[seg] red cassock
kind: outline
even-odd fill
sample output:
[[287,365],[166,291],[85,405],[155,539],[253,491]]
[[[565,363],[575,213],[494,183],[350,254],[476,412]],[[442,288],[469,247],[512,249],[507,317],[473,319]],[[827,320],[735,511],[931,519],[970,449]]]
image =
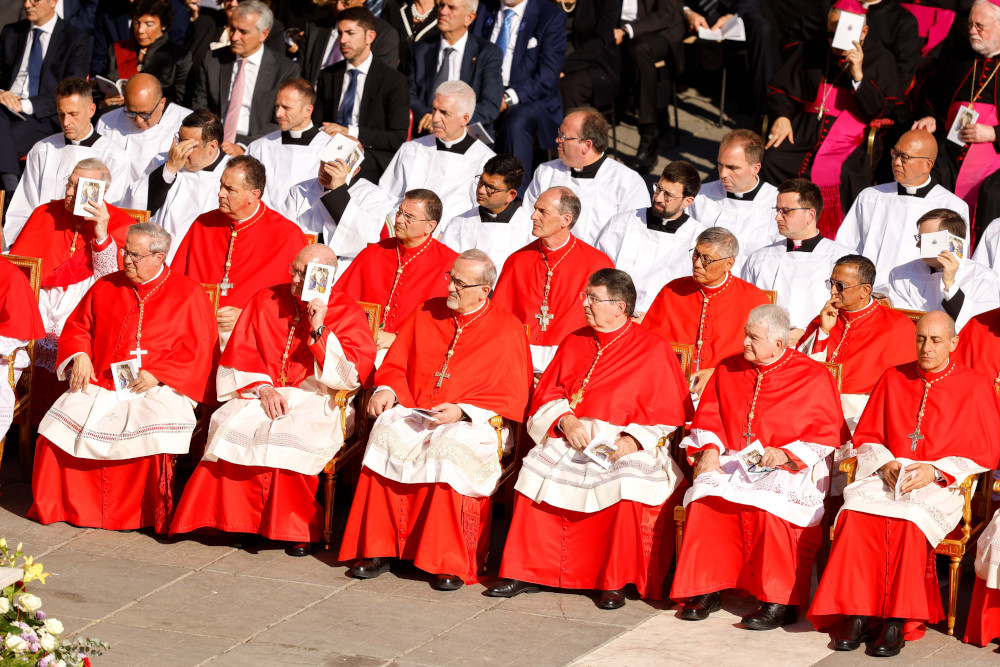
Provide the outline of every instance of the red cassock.
[[[219,306],[241,308],[261,289],[288,281],[288,266],[307,243],[305,236],[296,224],[261,203],[258,211],[248,219],[235,224],[237,236],[233,245],[229,280],[233,287],[224,295],[220,294]],[[200,283],[217,285],[222,283],[234,225],[232,220],[218,209],[201,215],[195,220],[178,248],[171,265],[173,269]]]
[[[226,532],[259,534],[269,539],[299,542],[319,542],[323,531],[323,508],[315,499],[319,477],[278,468],[239,465],[220,459],[216,461],[201,460],[186,487],[171,525],[170,535],[206,528]],[[361,378],[368,377],[374,365],[375,345],[365,314],[355,301],[342,294],[332,292],[324,322],[327,328],[319,340],[313,343],[308,317],[304,312],[298,323],[284,368],[282,360],[295,314],[304,311],[307,304],[291,296],[288,283],[259,291],[245,306],[219,364],[246,373],[269,376],[274,386],[298,386],[314,374],[316,364],[323,368],[329,336],[334,335]],[[265,383],[254,382],[239,390],[246,391]],[[288,380],[282,385],[279,380],[283,369]]]
[[[876,382],[887,368],[916,360],[915,337],[915,324],[905,315],[874,301],[870,308],[852,312],[842,311],[825,341],[817,341],[812,353],[828,351],[826,362],[840,363],[843,367],[841,392],[845,394],[870,394]],[[810,323],[801,340],[806,341],[819,327],[819,316]],[[844,329],[848,320],[851,324],[845,339]]]
[[[217,344],[216,324],[211,305],[200,285],[165,266],[159,277],[136,287],[121,271],[99,279],[84,297],[67,322],[59,339],[58,366],[78,352],[90,356],[99,387],[115,391],[110,364],[134,358],[139,311],[138,295],[146,300],[142,325],[142,367],[162,383],[196,401],[203,402]],[[158,531],[165,532],[172,507],[172,465],[167,454],[125,460],[103,461],[73,457],[40,435],[37,443],[32,481],[34,502],[27,516],[44,524],[66,521],[75,525],[121,530],[155,526]]]
[[[628,583],[634,583],[643,598],[658,599],[674,553],[673,509],[682,497],[687,485],[683,484],[666,501],[656,507],[626,499],[593,513],[573,511],[534,501],[517,492],[510,530],[505,545],[500,576],[561,588],[597,590],[618,590]],[[622,426],[631,424],[681,426],[692,418],[693,406],[676,356],[665,340],[637,325],[628,322],[629,331],[603,353],[590,378],[581,400],[573,412],[578,417],[595,419]],[[597,352],[597,343],[606,346],[622,332],[594,332],[589,326],[570,333],[561,344],[553,360],[538,381],[530,412],[534,413],[545,404],[561,399],[570,400],[585,379]],[[561,433],[550,431],[549,436],[561,437]]]
[[[795,524],[757,506],[735,502],[711,494],[688,503],[685,530],[670,597],[678,601],[699,595],[732,588],[745,591],[760,601],[801,606],[808,601],[812,563],[822,540],[820,524],[805,526]],[[800,476],[812,473],[787,446],[799,441],[837,449],[850,435],[840,413],[839,398],[833,377],[824,367],[794,350],[786,350],[787,360],[776,360],[773,372],[765,372],[757,397],[752,425],[753,438],[766,447],[780,447],[800,468],[797,474],[786,465],[784,469]],[[738,451],[746,448],[746,428],[760,368],[739,356],[723,360],[707,384],[690,428],[714,433],[726,449]],[[765,499],[767,489],[761,491],[761,504],[795,502],[795,493]],[[688,458],[714,445],[687,448]]]
[[[410,315],[429,298],[447,295],[447,280],[446,276],[458,254],[435,239],[429,237],[423,244],[413,248],[405,248],[397,238],[385,239],[362,250],[336,283],[336,287],[356,301],[377,304],[383,307],[381,326],[388,333],[397,333]],[[396,282],[397,271],[401,266],[403,270]]]
[[[742,353],[746,319],[752,308],[770,303],[766,293],[753,285],[729,273],[723,285],[712,288],[702,286],[691,277],[678,278],[664,286],[653,301],[642,322],[643,326],[659,334],[668,342],[697,345],[699,338],[699,326],[704,309],[704,322],[701,334],[702,346],[700,358],[696,350],[693,366],[699,369],[715,368],[726,357]],[[706,293],[709,297],[708,306],[703,308]]]
[[[54,200],[35,209],[11,248],[10,253],[14,255],[37,257],[43,259],[41,278],[43,282],[59,267],[72,257],[84,255],[83,251],[95,239],[93,222],[73,215],[65,207],[64,200]],[[106,204],[110,217],[108,233],[120,246],[124,245],[129,226],[135,223],[134,219],[111,204]]]
[[[506,310],[488,301],[484,307],[489,310],[462,332],[447,370],[451,376],[437,389],[435,373],[440,370],[456,331],[455,316],[443,298],[430,299],[405,321],[375,377],[375,386],[390,386],[402,406],[428,408],[444,403],[465,403],[489,410],[513,422],[523,421],[532,382],[530,354],[522,323]],[[431,573],[457,575],[470,584],[478,581],[489,543],[491,514],[490,499],[464,496],[445,484],[401,484],[363,468],[358,484],[338,556],[340,560],[385,556],[413,560],[416,567]],[[481,313],[457,316],[463,327]]]
[[[542,346],[558,346],[568,334],[586,325],[586,319],[579,295],[585,288],[591,275],[601,268],[614,268],[614,264],[606,254],[572,235],[569,242],[559,249],[551,250],[538,239],[508,257],[496,285],[492,300],[512,312],[521,322],[529,327],[530,344]],[[540,314],[547,272],[546,259],[549,267],[555,267],[551,280],[547,312],[554,317],[543,332],[540,328],[540,320],[535,316]]]
[[[39,312],[38,303],[30,283],[22,269],[0,256],[0,284],[4,285],[4,289],[0,292],[0,336],[14,339],[31,341],[45,337],[45,329]],[[0,378],[1,382],[6,382],[8,378]]]
[[959,342],[953,356],[962,363],[994,379],[995,387],[1000,376],[1000,309],[995,309],[975,316],[965,325],[959,335]]
[[[809,618],[820,631],[836,627],[844,614],[907,619],[905,630],[907,640],[922,637],[925,623],[936,623],[944,618],[934,562],[934,547],[915,523],[906,520],[846,510],[839,515],[829,561],[809,611]],[[931,463],[948,457],[964,457],[987,469],[996,468],[1000,449],[995,435],[1000,432],[1000,405],[989,378],[953,360],[942,372],[925,374],[915,362],[888,369],[876,384],[852,439],[856,447],[864,443],[878,443],[889,449],[894,456]],[[909,435],[914,430],[925,386],[924,379],[933,383],[929,391],[920,428],[923,437],[912,450]]]

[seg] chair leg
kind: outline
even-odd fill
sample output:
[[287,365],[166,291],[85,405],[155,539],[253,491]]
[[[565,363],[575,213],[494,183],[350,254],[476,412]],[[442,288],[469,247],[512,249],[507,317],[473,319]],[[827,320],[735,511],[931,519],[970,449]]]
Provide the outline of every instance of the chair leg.
[[684,530],[684,526],[685,520],[676,520],[676,526],[675,553],[676,559],[679,561]]
[[948,625],[947,635],[953,636],[956,619],[958,592],[960,580],[960,568],[962,556],[952,556],[951,559],[949,573],[949,601],[947,621]]
[[332,522],[334,501],[336,480],[336,469],[329,472],[325,472],[324,489],[324,535],[323,540],[324,550],[329,550],[331,545],[332,535]]

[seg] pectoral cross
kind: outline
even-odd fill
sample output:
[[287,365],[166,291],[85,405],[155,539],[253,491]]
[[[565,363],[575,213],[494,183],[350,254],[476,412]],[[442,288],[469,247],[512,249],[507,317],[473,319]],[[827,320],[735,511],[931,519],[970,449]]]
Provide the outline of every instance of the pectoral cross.
[[446,373],[447,365],[440,371],[435,373],[434,376],[438,378],[435,388],[440,388],[444,380],[450,378],[450,374]]
[[548,308],[547,304],[542,304],[540,308],[540,313],[536,314],[534,317],[539,320],[541,331],[546,331],[549,321],[554,318],[554,315],[548,313]]
[[277,378],[278,386],[282,387],[286,386],[288,379],[285,372],[285,368],[282,366],[279,377]]
[[136,349],[130,352],[130,355],[135,356],[137,362],[136,367],[140,369],[142,365],[141,356],[148,353],[148,351],[142,349],[137,341]]
[[751,423],[748,421],[746,432],[742,434],[746,440],[746,446],[749,447],[755,435],[750,429]]
[[907,436],[911,441],[911,451],[915,451],[917,446],[918,441],[924,439],[924,435],[919,432],[919,430],[915,430],[915,431]]
[[227,277],[224,277],[223,281],[219,285],[220,291],[220,295],[224,296],[227,295],[228,291],[234,288],[234,285],[229,281]]

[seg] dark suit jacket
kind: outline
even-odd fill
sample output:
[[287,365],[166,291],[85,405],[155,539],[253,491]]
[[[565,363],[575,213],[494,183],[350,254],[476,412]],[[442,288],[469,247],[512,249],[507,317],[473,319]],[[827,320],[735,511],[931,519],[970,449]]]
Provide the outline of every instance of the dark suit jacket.
[[[168,41],[166,36],[162,36],[148,47],[142,72],[158,77],[164,95],[168,100],[180,104],[184,102],[187,83],[192,66],[189,53],[181,45]],[[108,50],[102,75],[106,78],[115,81],[120,78],[114,43]],[[137,49],[133,39],[123,40],[124,45],[133,51]]]
[[95,23],[95,19],[97,11],[98,0],[63,0],[63,18],[72,26],[88,34],[92,33]]
[[594,86],[594,103],[600,108],[613,100],[618,90],[621,65],[620,60],[620,50],[614,40],[613,32],[620,19],[622,0],[578,0],[574,13],[569,38],[570,49],[563,66],[563,71],[567,74],[582,70],[590,70]]
[[[219,40],[226,26],[226,17],[223,10],[215,10],[202,8],[195,22],[190,22],[183,43],[190,54],[196,70],[211,50],[210,44]],[[286,46],[284,40],[285,27],[276,17],[264,45],[281,55],[286,55]],[[194,86],[189,86],[189,97],[193,94]]]
[[[102,73],[109,47],[116,42],[134,37],[129,24],[131,9],[131,0],[101,0],[97,7],[97,14],[94,22],[93,41],[90,68],[91,74]],[[183,0],[171,0],[174,18],[166,33],[168,40],[177,44],[184,44],[187,31],[190,24],[190,13]]]
[[[336,16],[330,15],[320,21],[306,26],[299,58],[304,78],[316,85],[323,66],[323,56],[333,30],[336,26]],[[398,34],[384,19],[376,18],[376,38],[371,46],[375,59],[394,69],[398,67]]]
[[[365,149],[360,175],[375,184],[400,146],[406,139],[409,123],[409,101],[405,76],[375,58],[366,78],[360,105],[358,138]],[[343,88],[347,63],[342,61],[320,71],[317,87],[317,101],[313,115],[313,122],[318,126],[323,122],[335,122]]]
[[[502,58],[499,48],[487,40],[470,33],[464,50],[460,74],[460,79],[471,86],[476,94],[476,108],[470,124],[480,122],[489,132],[498,115],[504,91],[501,72]],[[415,125],[426,114],[431,113],[434,93],[434,82],[437,75],[440,40],[433,42],[416,42],[411,45],[408,74],[410,95],[410,105],[413,111]]]
[[[34,116],[39,119],[56,116],[55,89],[61,80],[68,77],[87,77],[90,52],[90,36],[74,28],[61,19],[56,19],[56,24],[49,41],[41,72],[38,95],[30,98]],[[5,26],[0,33],[0,89],[9,89],[18,73],[27,43],[32,24],[27,20]]]
[[[527,0],[527,5],[518,30],[507,88],[513,88],[520,103],[539,103],[547,110],[552,125],[538,130],[540,136],[553,136],[561,121],[563,113],[558,83],[567,48],[566,29],[566,13],[556,4],[547,0]],[[490,40],[496,24],[500,3],[496,0],[487,0],[480,3],[476,18],[470,29],[472,33],[486,40]]]
[[[301,76],[298,65],[265,46],[252,97],[250,131],[246,138],[247,143],[279,129],[274,117],[274,104],[278,87],[282,81]],[[220,48],[208,53],[202,64],[193,98],[194,109],[209,109],[224,119],[229,103],[230,89],[236,57],[229,48]]]
[[670,56],[672,71],[678,73],[684,70],[684,56],[683,41],[687,28],[683,12],[684,3],[679,0],[638,0],[637,15],[635,21],[623,22],[622,27],[629,25],[633,33],[633,39],[637,39],[644,35],[650,35],[666,41]]

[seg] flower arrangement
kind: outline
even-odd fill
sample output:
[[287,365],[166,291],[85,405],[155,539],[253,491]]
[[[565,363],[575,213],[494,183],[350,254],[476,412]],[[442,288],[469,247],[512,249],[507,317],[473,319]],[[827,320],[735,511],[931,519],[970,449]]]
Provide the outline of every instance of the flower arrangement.
[[65,628],[58,619],[49,617],[41,610],[42,602],[40,598],[26,590],[26,585],[35,581],[44,584],[49,573],[44,572],[42,564],[34,561],[32,556],[22,556],[22,543],[12,552],[5,539],[0,538],[0,568],[18,568],[18,560],[22,559],[20,567],[23,571],[23,577],[18,581],[2,589],[0,593],[0,667],[91,667],[90,656],[99,656],[111,646],[94,638],[67,640],[61,639]]

